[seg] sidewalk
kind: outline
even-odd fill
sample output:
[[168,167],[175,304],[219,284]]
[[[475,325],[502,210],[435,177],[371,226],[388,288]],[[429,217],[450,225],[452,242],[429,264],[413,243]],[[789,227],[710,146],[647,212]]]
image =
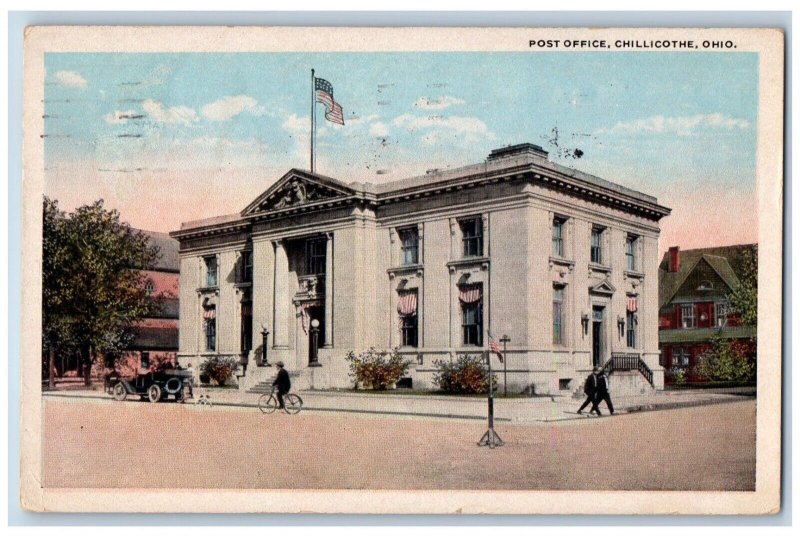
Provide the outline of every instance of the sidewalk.
[[[371,393],[324,391],[299,391],[304,401],[304,411],[429,418],[439,418],[469,420],[485,420],[487,413],[487,398],[405,394],[401,392]],[[579,415],[575,412],[583,400],[565,396],[556,395],[535,397],[496,398],[494,403],[495,421],[510,423],[552,422],[559,421],[596,419],[585,414]],[[647,396],[623,397],[613,398],[615,409],[618,414],[669,409],[739,401],[752,397],[747,390],[740,394],[722,393],[715,391],[694,390],[690,391],[666,391]],[[201,394],[209,396],[215,406],[256,408],[259,395],[242,392],[234,389],[195,388],[195,400]],[[74,390],[44,392],[44,398],[83,398],[112,401],[111,397],[101,390]],[[609,415],[604,403],[601,407],[604,415]],[[138,398],[129,399],[138,402]]]

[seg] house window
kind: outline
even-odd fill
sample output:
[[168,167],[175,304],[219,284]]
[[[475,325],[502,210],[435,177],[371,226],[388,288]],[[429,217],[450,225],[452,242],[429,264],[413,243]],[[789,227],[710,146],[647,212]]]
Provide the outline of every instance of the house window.
[[216,318],[207,318],[205,322],[206,350],[209,351],[216,351]]
[[726,326],[729,313],[729,307],[727,303],[716,303],[715,306],[716,322],[716,326],[721,327]]
[[407,347],[418,347],[418,314],[410,315],[401,317],[402,346]]
[[634,235],[629,234],[626,238],[626,267],[628,271],[636,271],[638,263],[637,264],[636,247],[638,238]]
[[321,275],[325,274],[326,266],[326,253],[327,243],[326,239],[311,239],[306,242],[306,275]]
[[564,340],[564,335],[563,331],[564,325],[563,323],[564,319],[564,286],[554,286],[553,291],[553,343],[559,345],[563,344]]
[[627,346],[630,348],[636,348],[637,328],[638,322],[637,317],[635,312],[628,311],[626,317],[626,336]]
[[563,235],[565,219],[560,217],[555,217],[553,220],[552,235],[552,255],[555,257],[564,257],[564,246]]
[[146,284],[145,285],[145,292],[148,297],[153,295],[155,288],[154,282],[152,280],[148,280]]
[[140,367],[143,369],[149,369],[150,367],[150,353],[148,352],[141,352],[140,359]]
[[695,323],[694,304],[685,304],[680,306],[681,310],[681,322],[682,328],[695,328]]
[[244,283],[251,283],[253,279],[253,257],[251,251],[243,251],[241,254],[241,267],[242,271],[241,276],[241,281]]
[[597,227],[593,227],[591,233],[591,241],[590,258],[592,263],[601,264],[603,261],[601,241],[603,230],[603,228]]
[[714,289],[713,283],[709,281],[705,281],[701,282],[697,289],[699,291],[710,291]]
[[462,231],[463,253],[463,257],[474,257],[483,255],[483,227],[481,218],[476,217],[460,222],[460,226]]
[[482,299],[476,302],[467,304],[462,304],[462,322],[463,344],[466,345],[482,346],[483,318],[482,320]]
[[210,256],[205,258],[204,258],[206,270],[206,287],[217,287],[218,283],[218,267],[217,260],[216,256]]
[[674,348],[672,352],[672,367],[688,368],[690,360],[690,355],[687,349],[679,347],[680,348]]
[[401,244],[401,261],[403,265],[410,265],[417,264],[419,259],[419,243],[418,230],[415,228],[406,228],[398,231]]

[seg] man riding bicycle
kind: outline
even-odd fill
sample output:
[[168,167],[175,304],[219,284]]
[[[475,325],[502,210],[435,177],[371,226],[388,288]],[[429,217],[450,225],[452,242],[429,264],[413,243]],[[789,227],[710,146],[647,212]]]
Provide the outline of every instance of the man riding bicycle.
[[291,383],[288,372],[284,368],[284,363],[281,361],[277,361],[275,365],[278,369],[278,372],[272,385],[277,388],[277,397],[280,409],[285,409],[283,396],[289,392],[291,388]]

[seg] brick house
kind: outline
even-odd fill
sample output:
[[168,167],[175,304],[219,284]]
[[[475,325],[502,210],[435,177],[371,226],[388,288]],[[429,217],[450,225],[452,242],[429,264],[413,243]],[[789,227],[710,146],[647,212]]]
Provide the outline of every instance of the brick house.
[[671,247],[663,257],[659,267],[659,344],[661,355],[661,364],[665,370],[683,369],[688,381],[702,381],[693,371],[701,356],[709,349],[712,337],[718,336],[724,339],[737,340],[750,352],[755,353],[756,326],[744,326],[730,307],[726,296],[739,285],[743,267],[743,257],[747,250],[756,251],[757,245],[747,244],[721,247],[704,248],[681,251],[679,247]]

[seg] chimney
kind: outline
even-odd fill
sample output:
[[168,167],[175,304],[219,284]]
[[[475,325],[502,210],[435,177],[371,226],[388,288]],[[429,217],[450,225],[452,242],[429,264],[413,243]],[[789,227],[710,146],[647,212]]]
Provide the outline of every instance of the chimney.
[[674,246],[669,248],[668,255],[668,272],[678,272],[680,269],[680,250],[678,246]]
[[548,156],[548,152],[541,147],[537,145],[529,143],[523,143],[492,150],[487,159],[489,161],[493,161],[505,158],[532,157],[540,159],[547,160]]

